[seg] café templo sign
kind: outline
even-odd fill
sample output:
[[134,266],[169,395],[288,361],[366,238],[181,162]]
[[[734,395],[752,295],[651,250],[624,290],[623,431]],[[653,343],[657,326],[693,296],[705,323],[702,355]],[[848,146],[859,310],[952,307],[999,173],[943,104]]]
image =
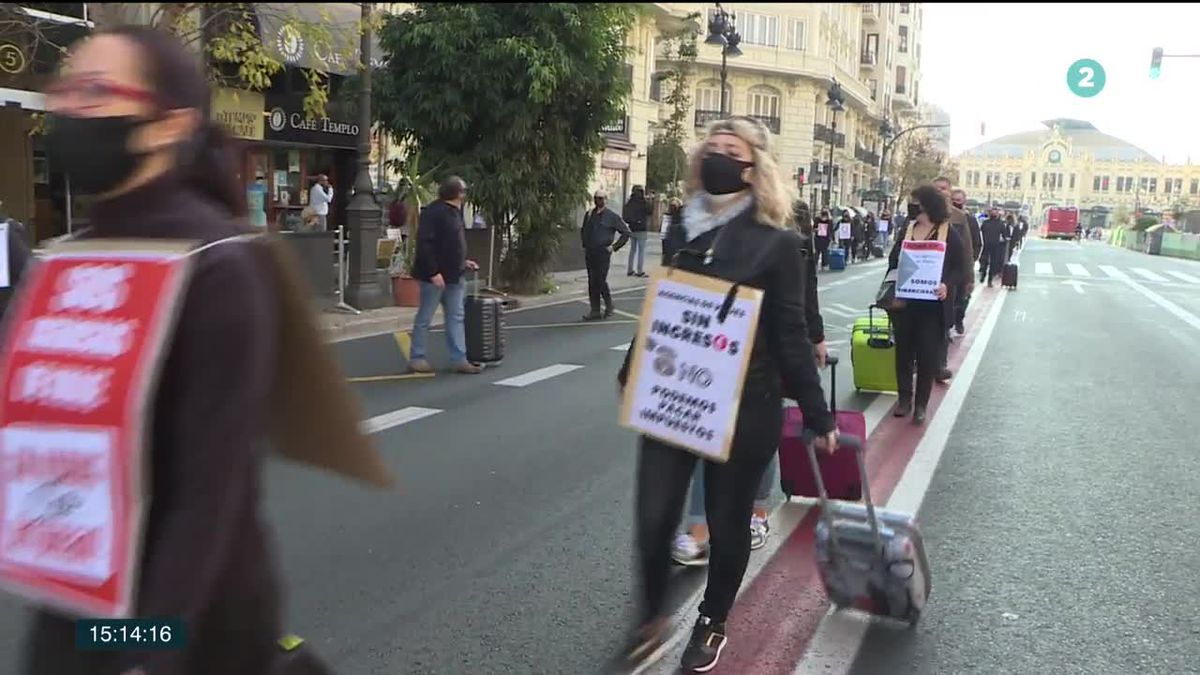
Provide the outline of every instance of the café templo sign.
[[296,95],[289,96],[266,94],[264,139],[301,144],[352,149],[356,147],[360,128],[356,121],[339,116],[338,105],[331,104],[326,116],[310,117],[304,113],[303,97]]

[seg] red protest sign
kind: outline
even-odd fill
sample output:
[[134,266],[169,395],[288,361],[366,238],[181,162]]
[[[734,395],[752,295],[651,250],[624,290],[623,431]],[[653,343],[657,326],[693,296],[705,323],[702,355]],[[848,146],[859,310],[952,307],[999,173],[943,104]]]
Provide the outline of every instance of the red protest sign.
[[0,551],[0,584],[17,594],[83,616],[128,617],[134,608],[146,499],[148,411],[159,366],[173,332],[175,309],[189,272],[187,245],[122,242],[73,242],[53,251],[32,269],[5,335],[0,365]]

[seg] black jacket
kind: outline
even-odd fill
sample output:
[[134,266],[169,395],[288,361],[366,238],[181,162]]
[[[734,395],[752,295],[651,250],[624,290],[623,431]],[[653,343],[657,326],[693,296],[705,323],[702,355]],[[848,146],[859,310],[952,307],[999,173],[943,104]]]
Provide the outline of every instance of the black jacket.
[[[629,228],[617,213],[606,207],[598,213],[594,209],[590,209],[585,216],[581,229],[581,242],[584,250],[595,250],[613,246],[614,251],[623,247],[632,233]],[[620,237],[614,246],[613,237],[619,233]]]
[[[751,207],[730,222],[687,242],[683,226],[671,227],[663,247],[674,252],[674,267],[683,270],[764,290],[764,300],[744,385],[739,420],[751,406],[780,406],[783,395],[798,402],[808,427],[820,434],[831,432],[835,426],[822,387],[811,340],[799,336],[811,336],[807,320],[809,299],[815,292],[811,261],[805,253],[806,244],[796,231],[779,229],[756,222]],[[617,380],[623,387],[626,383],[631,355],[628,351]],[[711,263],[705,265],[706,251],[713,249]]]
[[644,197],[640,198],[633,195],[625,205],[623,211],[623,218],[632,232],[643,232],[647,231],[647,220],[649,216],[649,205]]
[[0,288],[0,320],[3,320],[17,285],[23,275],[31,256],[30,248],[26,240],[23,226],[15,220],[8,219],[7,240],[8,286]]
[[414,278],[427,282],[440,273],[446,284],[456,284],[462,279],[466,261],[465,225],[461,209],[443,201],[437,201],[422,210],[419,218],[413,274]]
[[1007,242],[1011,235],[1008,226],[1002,219],[993,218],[988,218],[982,223],[980,227],[983,244],[986,247],[992,247]]

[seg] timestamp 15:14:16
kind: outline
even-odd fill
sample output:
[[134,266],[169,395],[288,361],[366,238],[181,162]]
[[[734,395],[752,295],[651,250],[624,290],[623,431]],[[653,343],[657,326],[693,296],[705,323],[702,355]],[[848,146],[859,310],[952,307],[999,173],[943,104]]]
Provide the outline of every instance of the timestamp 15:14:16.
[[109,619],[78,619],[75,624],[75,646],[78,651],[138,651],[177,650],[182,648],[186,643],[187,636],[185,623],[179,619]]

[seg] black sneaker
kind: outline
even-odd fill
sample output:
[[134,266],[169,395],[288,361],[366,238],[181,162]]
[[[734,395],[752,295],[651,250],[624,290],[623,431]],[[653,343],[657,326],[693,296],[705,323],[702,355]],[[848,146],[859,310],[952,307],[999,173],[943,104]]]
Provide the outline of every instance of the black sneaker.
[[625,675],[639,675],[658,662],[677,641],[679,635],[667,621],[663,621],[660,629],[648,632],[645,626],[637,628],[613,663],[609,672]]
[[961,320],[956,322],[954,329],[958,334],[960,336],[965,335],[965,326]]
[[949,381],[953,378],[953,372],[948,368],[942,368],[936,377],[936,382],[944,384]]
[[724,624],[713,623],[708,617],[701,615],[697,621],[688,644],[681,661],[681,669],[686,672],[707,672],[715,668],[719,660],[721,652],[727,643]]

